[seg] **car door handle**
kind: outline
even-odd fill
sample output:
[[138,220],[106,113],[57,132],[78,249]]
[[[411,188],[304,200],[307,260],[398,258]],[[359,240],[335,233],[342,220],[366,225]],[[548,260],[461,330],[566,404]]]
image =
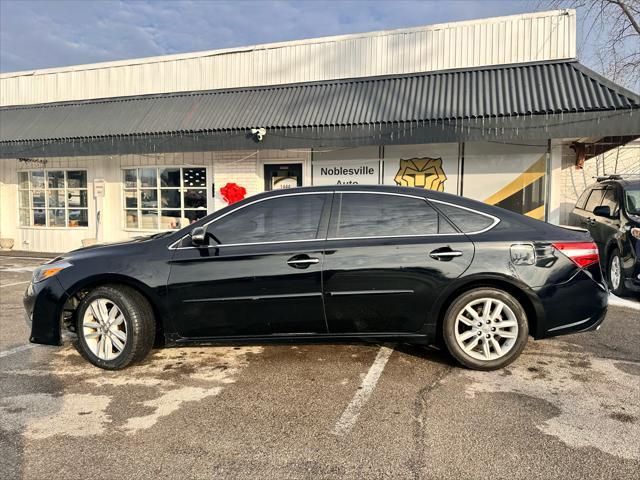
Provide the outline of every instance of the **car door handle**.
[[437,249],[431,252],[430,252],[429,256],[434,259],[444,261],[448,260],[455,257],[459,257],[463,255],[463,252],[453,250],[448,247],[445,248]]
[[287,262],[288,265],[295,268],[307,268],[313,264],[318,264],[320,260],[317,258],[309,257],[306,255],[302,255],[300,256],[295,256],[289,259]]

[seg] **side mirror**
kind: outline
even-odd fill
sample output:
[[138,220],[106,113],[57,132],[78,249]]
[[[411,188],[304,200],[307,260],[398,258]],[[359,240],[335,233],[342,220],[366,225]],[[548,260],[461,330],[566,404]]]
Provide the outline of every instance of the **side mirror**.
[[195,246],[202,246],[207,245],[208,241],[206,233],[206,229],[203,227],[196,227],[190,231],[190,235],[192,242]]
[[611,218],[611,211],[610,206],[606,205],[602,205],[594,208],[593,213],[596,216]]

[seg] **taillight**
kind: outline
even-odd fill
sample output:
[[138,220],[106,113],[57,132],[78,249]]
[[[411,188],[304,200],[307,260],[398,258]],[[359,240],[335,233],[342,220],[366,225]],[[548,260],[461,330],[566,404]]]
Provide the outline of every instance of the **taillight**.
[[574,262],[578,267],[583,268],[595,263],[599,262],[599,256],[598,249],[595,243],[591,242],[562,242],[558,243],[553,243],[553,246]]

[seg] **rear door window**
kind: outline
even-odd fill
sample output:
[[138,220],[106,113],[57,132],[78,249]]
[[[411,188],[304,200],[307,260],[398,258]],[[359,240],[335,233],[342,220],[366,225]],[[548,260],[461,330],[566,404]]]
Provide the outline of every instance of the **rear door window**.
[[580,196],[576,203],[576,207],[580,209],[584,209],[587,199],[591,190],[587,188]]
[[331,216],[330,238],[348,238],[413,236],[457,233],[447,220],[434,209],[423,199],[396,195],[368,193],[346,193],[337,195]]
[[453,223],[459,229],[464,233],[473,233],[483,231],[493,226],[497,221],[492,217],[482,213],[442,203],[437,203],[437,208],[441,210]]
[[589,196],[584,209],[592,213],[594,209],[601,204],[604,192],[604,189],[594,189]]

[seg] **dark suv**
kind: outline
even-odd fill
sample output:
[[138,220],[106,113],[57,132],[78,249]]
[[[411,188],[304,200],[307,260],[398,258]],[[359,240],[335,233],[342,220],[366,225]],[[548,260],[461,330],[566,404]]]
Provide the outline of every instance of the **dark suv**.
[[576,203],[569,220],[570,225],[588,229],[599,249],[601,263],[612,292],[621,295],[640,291],[640,177],[635,178],[612,175],[605,177],[598,177],[597,182],[585,190]]

